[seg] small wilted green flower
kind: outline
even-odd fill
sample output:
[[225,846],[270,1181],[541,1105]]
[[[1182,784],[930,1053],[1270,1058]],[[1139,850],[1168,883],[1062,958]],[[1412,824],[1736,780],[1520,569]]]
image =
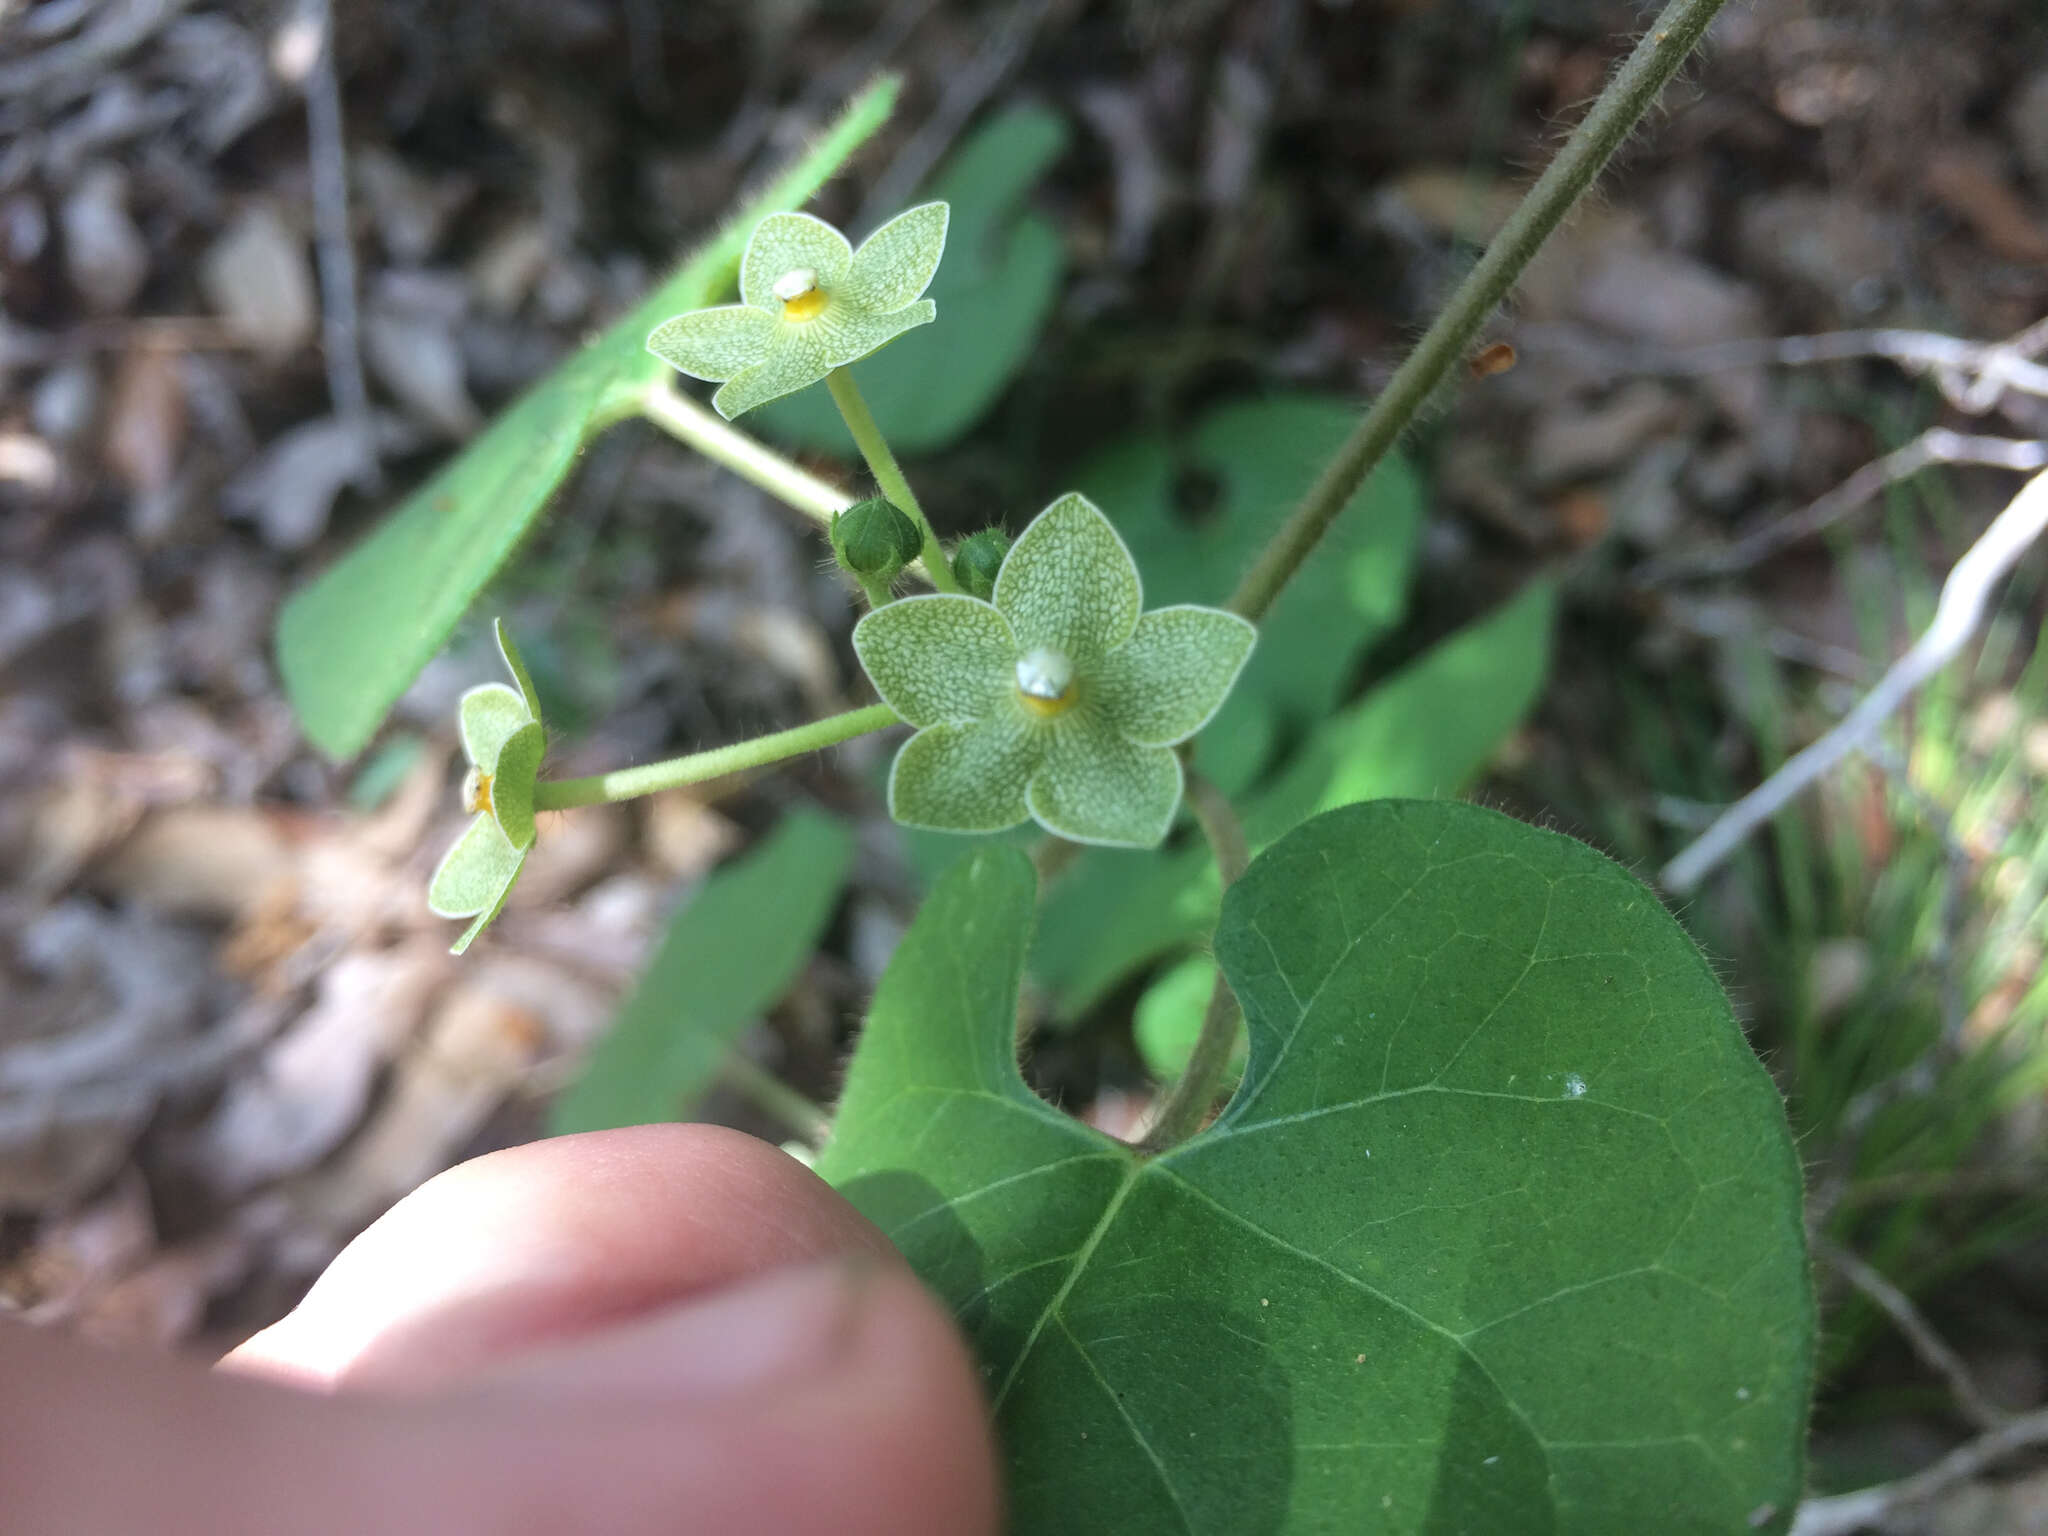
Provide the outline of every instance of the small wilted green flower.
[[430,881],[427,904],[437,916],[475,919],[450,949],[460,955],[499,913],[535,841],[534,797],[538,771],[545,748],[545,734],[532,681],[502,621],[495,625],[498,646],[518,688],[495,682],[468,689],[458,704],[460,734],[470,767],[462,792],[465,808],[477,814],[444,857]]
[[811,215],[789,212],[769,214],[754,229],[739,269],[741,303],[694,311],[665,321],[648,337],[647,348],[686,375],[723,383],[711,402],[726,420],[824,379],[832,370],[869,355],[900,334],[936,318],[934,301],[921,298],[943,255],[949,210],[944,202],[932,202],[908,210],[874,231],[856,251],[838,230]]
[[1071,492],[1046,508],[1012,545],[994,581],[992,602],[954,593],[910,597],[873,610],[854,629],[855,651],[884,701],[919,731],[898,751],[889,780],[890,814],[906,825],[957,832],[995,832],[1030,818],[1061,838],[1110,846],[1151,847],[1167,836],[1183,790],[1183,768],[1173,747],[1198,731],[1222,704],[1254,645],[1254,626],[1223,610],[1184,604],[1143,613],[1140,577],[1120,536],[1090,500]]

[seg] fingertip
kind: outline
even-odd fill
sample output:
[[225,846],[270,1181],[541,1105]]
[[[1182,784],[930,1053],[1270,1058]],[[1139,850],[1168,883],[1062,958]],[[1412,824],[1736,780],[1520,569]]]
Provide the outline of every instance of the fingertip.
[[[995,1448],[977,1372],[946,1312],[915,1279],[900,1267],[841,1262],[765,1277],[663,1319],[643,1318],[614,1339],[583,1340],[479,1389],[482,1400],[547,1402],[579,1424],[579,1444],[556,1447],[561,1458],[538,1486],[515,1496],[526,1507],[569,1486],[591,1490],[594,1529],[820,1536],[994,1536],[1000,1525]],[[751,1335],[770,1319],[783,1342],[765,1351]],[[623,1410],[631,1429],[610,1428]]]
[[457,1379],[532,1347],[597,1329],[775,1267],[853,1252],[900,1263],[886,1238],[815,1174],[779,1149],[740,1132],[708,1125],[670,1123],[552,1138],[486,1155],[441,1174],[402,1201],[349,1245],[290,1316],[226,1357],[225,1369],[316,1387],[344,1384],[411,1389]]

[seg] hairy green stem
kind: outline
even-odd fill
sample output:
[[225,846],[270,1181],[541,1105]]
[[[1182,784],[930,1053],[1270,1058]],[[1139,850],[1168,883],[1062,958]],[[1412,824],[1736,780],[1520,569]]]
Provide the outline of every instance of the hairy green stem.
[[1670,0],[1562,149],[1522,201],[1368,411],[1240,583],[1227,606],[1255,623],[1263,617],[1361,484],[1393,446],[1466,351],[1487,317],[1505,298],[1533,257],[1634,129],[1701,38],[1725,0]]
[[856,581],[867,598],[871,610],[886,605],[895,599],[889,583],[863,577],[855,577]]
[[917,499],[848,369],[840,366],[827,374],[825,382],[831,395],[883,496],[914,520],[922,540],[922,562],[935,587],[942,592],[959,592],[959,586]]
[[901,718],[885,704],[876,704],[735,744],[628,769],[576,779],[542,781],[535,786],[534,807],[538,812],[626,800],[778,762],[899,723]]
[[734,426],[675,387],[672,374],[651,384],[638,398],[641,415],[699,453],[823,525],[829,526],[833,514],[853,504],[854,498],[798,466]]
[[1194,1051],[1158,1119],[1142,1143],[1144,1151],[1155,1153],[1164,1151],[1188,1139],[1202,1127],[1227,1072],[1242,1016],[1234,994],[1219,972],[1207,1004]]
[[[833,515],[854,504],[855,498],[811,473],[729,423],[674,386],[672,374],[655,381],[637,396],[638,413],[689,447],[829,529]],[[922,558],[907,568],[914,574],[932,580]]]
[[1233,806],[1219,787],[1190,766],[1185,772],[1186,795],[1189,808],[1213,852],[1225,888],[1241,876],[1250,861],[1248,844]]
[[778,1076],[736,1049],[726,1056],[721,1067],[721,1075],[727,1085],[756,1108],[777,1121],[793,1135],[814,1149],[823,1146],[830,1133],[830,1119],[824,1110],[781,1080]]
[[[1219,970],[1190,1059],[1143,1144],[1146,1151],[1159,1152],[1182,1142],[1201,1128],[1224,1082],[1237,1040],[1242,1015],[1237,1000]],[[1187,802],[1212,850],[1225,889],[1241,875],[1249,862],[1248,846],[1236,813],[1221,789],[1191,769],[1187,775]]]

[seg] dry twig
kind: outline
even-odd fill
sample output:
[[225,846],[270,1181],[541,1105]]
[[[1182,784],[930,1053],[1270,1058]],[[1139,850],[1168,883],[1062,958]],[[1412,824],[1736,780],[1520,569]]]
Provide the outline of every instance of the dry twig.
[[337,416],[350,425],[360,445],[362,472],[357,484],[372,493],[380,482],[376,436],[359,348],[357,317],[357,272],[349,224],[347,168],[331,0],[307,0],[299,22],[312,35],[294,39],[293,47],[301,51],[291,62],[303,62],[317,267],[322,295],[324,357],[330,395]]
[[1984,1396],[1961,1357],[1938,1334],[1908,1296],[1880,1272],[1857,1255],[1826,1238],[1816,1234],[1813,1247],[1847,1282],[1890,1317],[1918,1358],[1944,1380],[1959,1410],[1981,1431],[2002,1427],[2011,1417]]
[[2032,361],[2034,354],[2048,346],[2048,321],[2043,321],[2002,342],[1978,342],[1934,332],[1892,329],[1837,332],[1806,336],[1737,340],[1667,355],[1647,370],[1672,374],[1702,374],[1772,363],[1798,365],[1876,357],[1888,359],[1910,372],[1930,374],[1950,403],[1972,415],[1984,415],[1997,406],[2007,390],[2048,400],[2048,367]]
[[1925,681],[1956,655],[1975,632],[1988,605],[1991,589],[2048,525],[2048,471],[2032,477],[1954,567],[1943,586],[1933,621],[1903,656],[1834,728],[1792,757],[1776,773],[1718,817],[1705,833],[1666,865],[1659,878],[1667,889],[1682,894],[1693,889],[1752,833],[1850,752],[1860,750]]
[[2048,441],[2028,441],[1960,433],[1935,426],[1892,452],[1859,467],[1842,482],[1794,514],[1774,518],[1742,536],[1724,550],[1648,562],[1638,578],[1651,586],[1677,579],[1729,576],[1751,567],[1790,544],[1817,535],[1891,486],[1933,465],[1971,465],[2032,472],[2048,466]]
[[1851,1536],[1854,1532],[1899,1530],[1898,1520],[1917,1505],[1977,1475],[2018,1451],[2048,1445],[2048,1409],[2009,1419],[1999,1427],[1965,1444],[1910,1478],[1846,1494],[1807,1500],[1801,1505],[1789,1536]]
[[861,228],[873,227],[909,201],[979,107],[1021,63],[1052,5],[1052,0],[1019,0],[990,31],[989,37],[970,62],[949,80],[930,118],[906,142],[866,196],[854,223]]

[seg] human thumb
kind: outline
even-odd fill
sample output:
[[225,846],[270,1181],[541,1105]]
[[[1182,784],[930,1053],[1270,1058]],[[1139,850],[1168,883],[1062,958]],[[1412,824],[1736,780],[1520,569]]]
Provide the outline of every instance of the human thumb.
[[985,1410],[964,1352],[946,1317],[905,1270],[860,1257],[765,1273],[708,1296],[540,1350],[461,1387],[418,1394],[322,1394],[197,1371],[179,1362],[126,1357],[0,1325],[0,1473],[11,1536],[141,1531],[319,1536],[335,1533],[666,1533],[993,1536],[999,1520]]

